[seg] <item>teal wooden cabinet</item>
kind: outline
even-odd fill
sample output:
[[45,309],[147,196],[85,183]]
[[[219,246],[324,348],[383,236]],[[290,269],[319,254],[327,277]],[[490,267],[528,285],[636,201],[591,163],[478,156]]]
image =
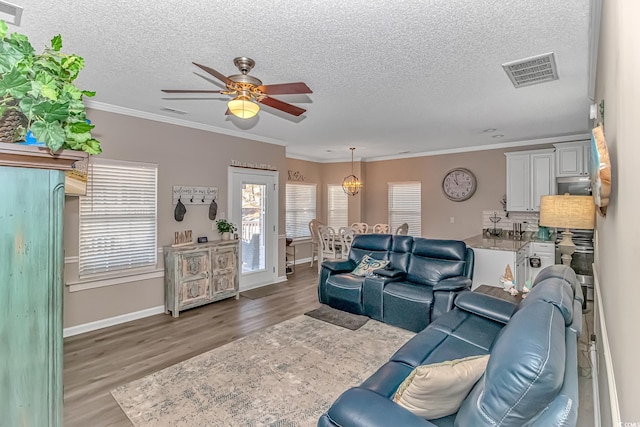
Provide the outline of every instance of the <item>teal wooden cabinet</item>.
[[52,159],[44,156],[40,159],[28,151],[17,155],[15,144],[0,144],[0,426],[23,426],[27,427],[62,426],[63,412],[62,353],[62,329],[63,267],[64,261],[63,240],[64,173],[57,168],[66,169],[74,160]]

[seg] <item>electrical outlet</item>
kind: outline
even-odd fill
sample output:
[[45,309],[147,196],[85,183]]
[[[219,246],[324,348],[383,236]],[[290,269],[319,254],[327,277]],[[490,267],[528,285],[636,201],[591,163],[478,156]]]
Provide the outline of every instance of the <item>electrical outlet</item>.
[[450,223],[453,224],[455,223],[455,217],[451,216],[450,219]]

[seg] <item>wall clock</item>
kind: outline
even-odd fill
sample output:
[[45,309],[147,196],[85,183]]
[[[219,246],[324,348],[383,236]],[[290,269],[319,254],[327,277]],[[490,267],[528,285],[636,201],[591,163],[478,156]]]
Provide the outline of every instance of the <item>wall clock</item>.
[[446,173],[442,183],[442,188],[445,196],[450,200],[458,202],[466,200],[473,196],[477,187],[477,182],[475,176],[470,170],[463,168],[454,168]]

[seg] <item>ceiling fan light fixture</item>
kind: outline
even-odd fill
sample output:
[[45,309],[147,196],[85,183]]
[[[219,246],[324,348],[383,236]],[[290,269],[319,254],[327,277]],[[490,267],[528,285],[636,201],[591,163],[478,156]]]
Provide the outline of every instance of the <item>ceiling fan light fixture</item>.
[[249,97],[244,95],[240,95],[228,102],[228,107],[230,112],[234,115],[240,118],[244,119],[248,119],[253,117],[259,112],[260,108],[258,104],[251,101]]

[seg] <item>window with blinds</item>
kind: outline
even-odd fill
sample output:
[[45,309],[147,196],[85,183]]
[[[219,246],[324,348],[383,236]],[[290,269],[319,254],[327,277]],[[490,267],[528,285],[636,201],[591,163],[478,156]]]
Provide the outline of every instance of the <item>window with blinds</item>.
[[388,198],[389,222],[392,234],[401,225],[406,222],[409,225],[408,234],[415,237],[421,237],[421,182],[390,182],[388,185]]
[[152,164],[101,159],[92,159],[89,168],[87,187],[87,195],[80,197],[79,230],[79,277],[85,278],[97,275],[121,275],[157,265],[157,165]]
[[316,184],[288,184],[286,186],[286,218],[285,220],[286,236],[293,238],[310,236],[309,226],[309,222],[316,217]]
[[327,186],[328,202],[327,208],[328,210],[327,221],[328,219],[327,225],[333,228],[337,231],[340,227],[348,227],[348,196],[343,190],[341,185],[330,185]]

